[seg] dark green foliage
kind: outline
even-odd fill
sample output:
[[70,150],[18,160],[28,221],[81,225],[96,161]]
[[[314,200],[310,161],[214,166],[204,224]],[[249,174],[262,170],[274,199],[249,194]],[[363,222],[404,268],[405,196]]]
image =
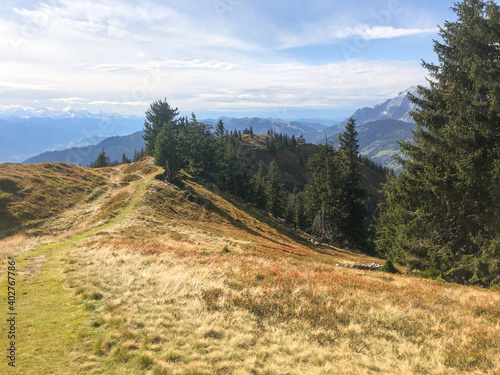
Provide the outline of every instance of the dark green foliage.
[[143,137],[146,143],[146,147],[145,151],[146,155],[154,155],[156,143],[156,138],[166,123],[175,122],[175,118],[179,113],[177,108],[171,108],[166,99],[160,99],[153,102],[145,113],[146,117],[146,121],[144,123],[144,135]]
[[380,268],[378,270],[382,272],[393,273],[391,274],[396,274],[400,273],[399,271],[390,260],[387,260],[384,265]]
[[338,164],[340,188],[342,193],[341,199],[342,209],[344,213],[344,219],[339,224],[340,231],[344,239],[344,244],[353,247],[360,247],[367,252],[371,247],[368,241],[368,236],[366,223],[367,212],[364,203],[366,191],[360,187],[360,179],[358,151],[359,147],[355,125],[355,121],[351,117],[347,122],[345,131],[341,133],[338,138],[339,143]]
[[357,135],[354,120],[350,119],[346,126],[346,130],[338,136],[340,145],[338,151],[328,144],[321,146],[319,152],[310,157],[307,165],[309,172],[309,182],[305,189],[306,209],[306,220],[302,218],[302,222],[306,221],[316,236],[319,241],[331,242],[339,246],[346,246],[360,249],[367,252],[371,250],[368,241],[369,236],[366,224],[366,211],[364,203],[365,190],[360,188],[360,179]]
[[134,153],[133,162],[136,162],[142,159],[145,155],[144,147],[143,149],[142,147],[141,151],[134,150]]
[[265,191],[267,202],[267,210],[277,217],[282,215],[284,210],[284,193],[283,188],[284,186],[282,177],[275,160],[273,160],[270,164],[266,179]]
[[430,88],[419,87],[420,98],[411,99],[420,107],[412,116],[417,124],[412,143],[401,143],[400,147],[406,158],[399,161],[404,170],[397,176],[392,176],[384,189],[386,202],[383,206],[378,228],[378,248],[380,253],[412,268],[423,271],[432,270],[445,278],[456,282],[489,285],[500,273],[500,85],[500,48],[500,11],[496,3],[468,0],[456,4],[454,11],[458,14],[457,22],[446,22],[440,32],[442,42],[435,41],[435,50],[439,59],[439,65],[424,63],[431,77]]
[[258,169],[257,173],[253,176],[251,180],[252,190],[252,200],[256,205],[258,209],[264,210],[266,207],[267,198],[266,200],[266,181],[267,169],[263,163],[261,162]]
[[344,214],[341,210],[341,194],[338,173],[336,156],[337,153],[331,145],[319,146],[319,152],[310,157],[308,164],[309,180],[305,190],[307,205],[307,212],[308,222],[311,226],[311,230],[316,236],[319,241],[331,241],[335,243],[341,242],[338,224],[344,218]]
[[[224,127],[223,122],[219,121],[214,132],[211,126],[197,121],[196,117],[193,113],[191,118],[183,117],[179,119],[165,121],[153,139],[153,130],[149,142],[154,142],[153,153],[155,164],[165,168],[165,177],[168,181],[173,182],[181,169],[193,176],[204,180],[213,182],[220,188],[236,196],[247,198],[249,185],[248,165],[242,157],[237,145],[239,135],[236,131],[228,134]],[[177,110],[165,110],[164,106],[170,108],[166,102],[156,101],[150,106],[159,112],[158,105],[173,116],[177,114]]]
[[131,159],[127,157],[125,153],[123,153],[122,158],[121,164],[127,164],[132,162],[132,160]]
[[104,149],[103,148],[101,152],[98,156],[94,162],[89,165],[90,168],[101,168],[111,166],[111,163],[109,157],[106,156]]

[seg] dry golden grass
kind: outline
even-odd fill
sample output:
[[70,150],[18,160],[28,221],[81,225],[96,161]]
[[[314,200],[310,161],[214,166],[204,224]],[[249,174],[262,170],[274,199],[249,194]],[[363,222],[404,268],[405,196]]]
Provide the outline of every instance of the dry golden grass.
[[46,163],[31,165],[5,163],[0,165],[0,230],[6,230],[31,223],[35,225],[41,220],[55,215],[77,204],[99,187],[105,185],[107,180],[102,172],[98,170],[93,170],[64,163]]
[[[443,283],[406,276],[336,267],[334,263],[371,262],[371,258],[336,248],[314,245],[297,235],[289,233],[272,219],[262,217],[250,208],[228,200],[191,181],[182,190],[172,185],[152,180],[132,214],[89,234],[60,251],[62,293],[68,294],[86,315],[77,340],[61,357],[61,361],[67,361],[69,373],[141,374],[489,374],[500,374],[500,292]],[[110,208],[110,203],[139,186],[134,182],[126,186],[114,185],[98,197],[68,211],[83,214],[85,226],[79,226],[62,214],[47,224],[62,229],[66,226],[71,234],[96,226],[90,222]],[[19,252],[26,238],[20,235],[2,241],[9,256]],[[119,183],[125,168],[119,167],[107,172],[109,180]],[[150,179],[156,172],[152,169],[146,177]]]

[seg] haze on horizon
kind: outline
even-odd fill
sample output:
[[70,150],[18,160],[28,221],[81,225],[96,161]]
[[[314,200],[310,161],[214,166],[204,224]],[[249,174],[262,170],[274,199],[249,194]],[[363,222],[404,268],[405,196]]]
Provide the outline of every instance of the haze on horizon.
[[183,112],[195,112],[200,118],[212,116],[252,116],[288,118],[349,116],[356,108],[375,105],[413,85],[425,83],[426,72],[421,66],[421,60],[434,61],[433,40],[437,38],[438,26],[453,17],[452,1],[402,0],[278,1],[274,2],[239,0],[184,1],[173,4],[151,1],[108,0],[99,2],[84,0],[13,1],[7,0],[0,5],[0,31],[4,37],[0,41],[0,111],[14,107],[38,107],[85,109],[91,112],[105,111],[126,114],[142,114],[153,100],[164,97]]

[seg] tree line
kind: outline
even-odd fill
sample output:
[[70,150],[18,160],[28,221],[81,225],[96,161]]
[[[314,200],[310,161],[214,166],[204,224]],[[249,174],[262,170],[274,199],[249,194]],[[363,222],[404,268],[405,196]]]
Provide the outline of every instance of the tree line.
[[[261,162],[255,173],[241,151],[241,133],[226,130],[223,121],[219,120],[215,127],[198,121],[193,113],[190,117],[178,117],[179,113],[178,108],[172,108],[165,98],[152,103],[146,113],[146,120],[144,125],[145,153],[154,157],[155,163],[165,169],[165,179],[174,180],[182,170],[200,179],[214,183],[219,189],[252,203],[259,209],[267,211],[276,217],[281,217],[291,224],[316,235],[319,241],[371,251],[366,222],[367,213],[364,204],[365,191],[359,187],[360,177],[357,133],[355,127],[355,122],[352,118],[347,124],[345,132],[341,133],[338,140],[339,146],[338,151],[332,143],[319,146],[318,152],[312,155],[307,162],[307,169],[310,176],[309,182],[301,192],[296,186],[293,192],[285,191],[283,176],[275,159],[268,166]],[[270,130],[265,140],[267,149],[274,155],[279,151],[290,150],[297,158],[298,163],[304,165],[305,160],[294,136],[283,135]]]
[[109,157],[106,154],[104,148],[103,148],[97,157],[95,161],[90,163],[89,166],[91,168],[99,168],[116,166],[121,164],[125,164],[129,163],[136,162],[143,158],[145,155],[144,149],[139,150],[141,151],[134,150],[134,154],[133,158],[128,158],[124,152],[122,156],[121,162],[117,160],[111,161]]

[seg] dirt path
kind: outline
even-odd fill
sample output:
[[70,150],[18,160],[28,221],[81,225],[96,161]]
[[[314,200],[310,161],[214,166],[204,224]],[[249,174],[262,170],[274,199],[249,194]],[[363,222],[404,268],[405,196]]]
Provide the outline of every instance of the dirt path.
[[[88,312],[84,309],[73,291],[65,289],[63,281],[68,264],[65,255],[73,245],[91,235],[116,225],[133,212],[146,190],[149,180],[145,178],[137,184],[134,193],[127,206],[116,216],[107,223],[60,242],[45,245],[35,250],[19,256],[16,260],[16,299],[15,303],[16,321],[16,358],[15,369],[4,362],[0,363],[0,373],[11,374],[67,374],[72,373],[68,366],[74,353],[72,351],[78,344],[88,322]],[[8,348],[7,329],[5,323],[0,330],[1,337],[0,342],[2,348]],[[2,292],[0,299],[7,302],[7,282],[6,277],[1,284]]]

